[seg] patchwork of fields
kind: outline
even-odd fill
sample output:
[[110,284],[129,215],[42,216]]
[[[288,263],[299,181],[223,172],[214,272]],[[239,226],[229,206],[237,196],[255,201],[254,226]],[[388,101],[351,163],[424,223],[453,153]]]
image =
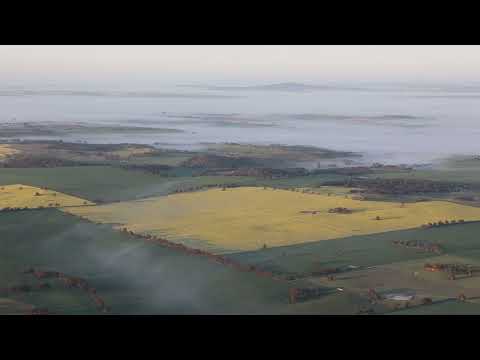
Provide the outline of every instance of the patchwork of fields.
[[[0,314],[22,314],[44,308],[55,314],[99,314],[99,309],[80,289],[67,286],[59,279],[41,279],[25,273],[26,269],[57,271],[86,280],[94,287],[114,314],[358,314],[367,309],[379,314],[475,314],[480,312],[480,244],[477,236],[480,231],[480,207],[473,207],[476,201],[450,202],[464,193],[427,194],[431,201],[414,202],[395,195],[374,194],[362,200],[347,187],[322,186],[327,180],[342,183],[350,177],[333,172],[286,177],[238,176],[211,176],[181,164],[193,154],[156,152],[147,147],[125,145],[105,151],[86,144],[56,144],[58,156],[67,147],[68,159],[99,161],[94,164],[75,166],[0,168],[0,208],[34,209],[30,211],[0,211]],[[367,176],[458,181],[476,185],[480,169],[473,160],[447,169],[427,169],[406,173],[377,171]],[[284,149],[230,145],[225,148],[209,148],[208,152],[269,159],[287,157]],[[462,264],[478,269],[470,276],[459,276],[452,281],[447,273],[425,271],[425,263]],[[388,299],[374,304],[369,297],[370,288],[383,295],[413,293],[417,299],[410,304]],[[48,146],[28,143],[15,146],[0,145],[0,160],[5,161],[16,151],[38,155],[32,146]],[[129,164],[168,164],[173,168],[164,174],[127,170]],[[322,295],[291,303],[290,289],[322,289]],[[465,223],[424,229],[419,226],[429,222],[462,219]],[[146,235],[153,235],[194,248],[225,255],[218,256],[177,246]],[[439,246],[440,252],[425,251],[421,246],[398,246],[399,241]],[[478,187],[472,186],[468,194],[480,197]],[[429,298],[432,303],[423,307],[421,300]],[[349,211],[329,212],[332,208],[345,208]],[[458,294],[466,294],[467,301],[460,300]],[[325,270],[333,270],[332,276],[325,276]],[[301,148],[295,157],[309,150]],[[417,197],[425,199],[421,190]]]
[[253,183],[256,179],[248,177],[206,176],[190,177],[192,176],[165,177],[137,171],[128,171],[118,167],[106,166],[71,166],[51,169],[47,168],[0,168],[0,185],[25,184],[32,186],[45,187],[70,194],[96,202],[106,202],[130,200],[151,196],[157,196],[169,194],[178,189],[187,189],[194,186]]
[[[215,252],[231,252],[261,249],[263,247],[276,247],[345,237],[352,235],[363,235],[418,227],[424,223],[443,220],[462,219],[467,221],[480,220],[480,209],[443,201],[434,201],[405,204],[391,202],[354,200],[348,197],[324,194],[311,194],[294,191],[267,189],[256,187],[242,187],[231,189],[217,189],[172,195],[91,207],[75,207],[64,210],[72,214],[84,217],[98,223],[110,223],[137,233],[146,233],[164,237],[172,241],[185,243],[192,247],[205,248]],[[352,210],[351,214],[328,213],[328,209],[337,207],[345,207]]]

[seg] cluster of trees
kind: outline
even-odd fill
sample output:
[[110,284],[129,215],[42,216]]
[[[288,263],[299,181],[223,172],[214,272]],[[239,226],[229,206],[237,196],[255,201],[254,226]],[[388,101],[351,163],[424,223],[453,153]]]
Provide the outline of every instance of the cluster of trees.
[[225,156],[209,154],[204,155],[200,155],[194,156],[180,164],[185,167],[194,168],[221,169],[236,169],[236,168],[252,166],[256,164],[252,159],[241,157]]
[[198,175],[205,176],[244,176],[261,178],[268,179],[281,179],[297,177],[306,176],[310,174],[306,169],[302,168],[286,168],[282,169],[262,167],[241,167],[239,168],[210,168],[203,171]]
[[428,252],[433,252],[439,254],[443,252],[441,248],[438,244],[434,244],[426,241],[416,240],[395,240],[392,242],[395,246],[396,245],[418,249]]
[[70,166],[85,166],[93,164],[63,159],[52,157],[45,156],[27,155],[20,154],[13,156],[9,157],[5,162],[0,163],[0,167],[7,168],[50,168]]
[[316,169],[311,171],[311,175],[332,174],[340,175],[355,176],[365,175],[372,172],[370,168],[362,166],[355,166],[357,167],[353,167],[322,169]]
[[23,207],[5,207],[0,209],[0,212],[12,212],[28,210],[32,210],[35,208]]
[[312,276],[323,276],[327,275],[336,274],[342,272],[342,269],[337,267],[338,268],[321,268],[317,269],[310,274]]
[[[31,208],[27,206],[23,207],[8,207],[2,208],[1,207],[0,212],[11,212],[24,211],[28,210],[43,209],[47,207],[43,206],[40,206]],[[59,203],[50,203],[49,202],[48,207],[59,207],[62,205]]]
[[463,274],[468,276],[472,276],[474,270],[471,266],[462,264],[453,264],[433,263],[435,264],[426,263],[424,266],[424,270],[428,271],[437,272],[445,272],[449,273],[449,279],[455,280],[455,276],[459,274]]
[[204,184],[206,185],[201,185],[186,187],[178,188],[173,191],[173,193],[182,193],[187,192],[198,191],[203,189],[214,188],[222,188],[222,190],[226,190],[228,188],[234,188],[244,186],[246,185],[232,184]]
[[290,288],[289,291],[289,300],[290,304],[294,304],[300,301],[308,301],[306,300],[317,298],[325,294],[325,289],[323,288]]
[[347,208],[341,207],[335,207],[337,208],[332,208],[327,211],[330,213],[336,213],[345,214],[349,214],[353,213],[353,210]]
[[168,171],[169,171],[173,169],[173,167],[168,165],[154,164],[146,164],[144,165],[122,165],[121,168],[125,170],[136,171],[141,171],[149,173],[156,175],[165,175],[166,171],[168,176]]
[[[66,150],[79,153],[90,152],[109,152],[121,150],[125,148],[128,144],[97,144],[75,143],[67,143],[61,141],[57,142],[53,142],[49,143],[49,149]],[[134,145],[129,145],[130,147],[134,147]],[[141,147],[146,147],[147,145],[143,146]]]
[[422,224],[421,227],[424,228],[429,228],[443,226],[461,224],[465,223],[464,219],[457,220],[459,221],[455,220],[449,220],[434,222],[430,222],[426,224]]
[[361,188],[364,190],[353,190],[352,192],[372,193],[394,195],[406,195],[426,193],[445,193],[461,191],[468,189],[468,185],[448,182],[414,179],[405,179],[401,178],[389,179],[377,178],[373,179],[355,178],[350,178],[345,181],[337,181],[327,182],[323,185],[341,186]]
[[271,272],[262,270],[253,265],[245,265],[225,256],[214,254],[204,250],[191,248],[180,243],[176,243],[153,235],[136,233],[126,228],[122,228],[121,232],[127,233],[133,237],[157,242],[159,244],[168,248],[175,249],[191,255],[202,256],[206,257],[220,264],[232,267],[237,270],[243,272],[252,272],[259,276],[270,278],[277,280],[279,279]]
[[55,271],[42,271],[35,269],[31,268],[23,272],[26,274],[32,274],[35,278],[39,279],[55,278],[63,281],[68,288],[77,288],[82,290],[90,296],[95,303],[99,311],[105,312],[109,312],[110,308],[106,304],[104,300],[97,294],[97,290],[92,286],[83,278],[75,277],[59,272]]

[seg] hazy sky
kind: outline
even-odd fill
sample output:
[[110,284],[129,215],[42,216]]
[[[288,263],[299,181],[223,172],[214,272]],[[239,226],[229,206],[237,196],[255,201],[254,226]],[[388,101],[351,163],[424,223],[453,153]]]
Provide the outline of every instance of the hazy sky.
[[312,83],[327,81],[443,81],[451,82],[480,81],[480,46],[0,46],[0,83],[5,84],[77,84],[86,85],[107,84],[160,86],[164,84],[217,83],[260,83],[294,81]]

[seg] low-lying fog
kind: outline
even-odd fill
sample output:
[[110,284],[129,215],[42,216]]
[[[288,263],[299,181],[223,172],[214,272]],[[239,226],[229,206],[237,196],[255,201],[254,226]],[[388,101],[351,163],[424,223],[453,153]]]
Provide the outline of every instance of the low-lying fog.
[[304,87],[300,84],[278,84],[273,86],[252,87],[180,86],[147,91],[69,90],[6,88],[0,90],[0,123],[49,122],[78,122],[95,124],[169,128],[184,130],[178,133],[164,133],[76,134],[64,139],[68,141],[145,143],[159,146],[186,149],[199,147],[203,142],[232,142],[262,144],[310,145],[338,150],[362,152],[368,160],[390,163],[422,163],[455,154],[480,154],[480,128],[478,120],[480,113],[480,89],[437,88],[398,88],[322,87]]

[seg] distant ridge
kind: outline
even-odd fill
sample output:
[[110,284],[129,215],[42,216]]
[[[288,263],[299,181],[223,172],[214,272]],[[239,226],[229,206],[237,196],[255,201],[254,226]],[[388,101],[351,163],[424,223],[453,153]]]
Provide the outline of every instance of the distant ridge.
[[294,82],[281,82],[283,83],[278,83],[262,85],[242,86],[210,86],[206,89],[213,90],[253,90],[282,91],[301,92],[306,91],[329,90],[362,90],[361,88],[349,87],[345,87],[338,85],[312,85]]
[[94,97],[106,97],[129,98],[238,98],[243,96],[233,95],[214,94],[196,93],[178,93],[149,91],[102,91],[96,90],[92,91],[84,90],[29,90],[25,89],[19,90],[0,90],[0,96],[71,96]]

